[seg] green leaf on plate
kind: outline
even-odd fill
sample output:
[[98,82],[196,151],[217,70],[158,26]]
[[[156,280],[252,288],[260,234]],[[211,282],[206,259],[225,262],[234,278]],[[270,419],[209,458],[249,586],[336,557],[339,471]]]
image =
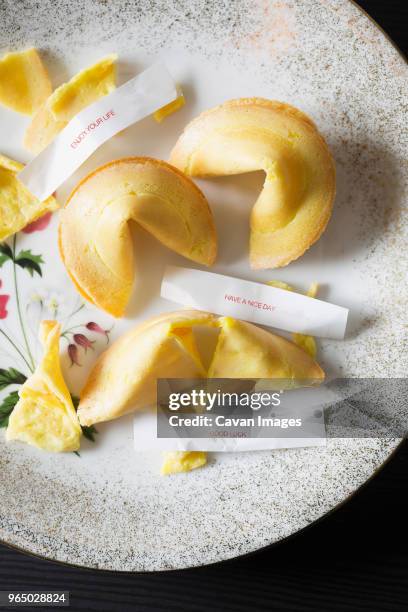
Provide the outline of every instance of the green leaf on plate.
[[14,391],[5,397],[0,405],[0,427],[7,427],[8,423],[9,417],[13,410],[19,399],[18,392]]
[[1,243],[0,246],[0,267],[8,260],[13,260],[13,255],[12,251],[10,247],[7,243]]
[[1,390],[12,384],[23,384],[26,380],[26,376],[14,368],[10,367],[8,370],[0,368],[0,390]]
[[32,277],[36,271],[42,277],[42,272],[40,264],[44,263],[41,255],[36,255],[32,254],[31,249],[20,251],[15,259],[15,263],[21,267],[27,269]]
[[22,258],[17,260],[16,259],[16,264],[25,269],[29,272],[32,277],[36,271],[41,277],[42,275],[42,271],[40,266],[35,262],[27,258]]
[[95,442],[95,437],[94,437],[98,432],[96,428],[92,425],[90,426],[81,426],[82,432],[85,438],[93,442]]

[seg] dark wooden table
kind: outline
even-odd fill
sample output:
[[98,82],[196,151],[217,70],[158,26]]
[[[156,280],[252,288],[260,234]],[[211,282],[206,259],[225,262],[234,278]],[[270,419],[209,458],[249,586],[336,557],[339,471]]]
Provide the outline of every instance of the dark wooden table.
[[[0,545],[0,589],[49,589],[68,590],[71,594],[71,610],[175,612],[249,611],[276,610],[280,612],[361,612],[408,612],[408,441],[404,443],[380,473],[344,505],[318,523],[287,541],[249,556],[226,563],[193,570],[148,574],[123,574],[77,569],[39,559]],[[406,53],[407,46],[408,0],[360,0],[359,4],[373,17]]]

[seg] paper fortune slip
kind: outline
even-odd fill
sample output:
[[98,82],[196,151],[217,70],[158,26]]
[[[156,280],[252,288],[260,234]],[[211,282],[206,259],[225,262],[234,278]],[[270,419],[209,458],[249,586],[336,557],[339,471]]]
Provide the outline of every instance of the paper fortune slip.
[[197,438],[178,437],[162,438],[157,437],[157,421],[156,416],[152,414],[140,413],[133,419],[134,451],[197,451],[220,452],[239,452],[248,451],[314,447],[325,447],[327,442],[324,425],[320,427],[319,435],[315,437],[251,437],[247,438],[239,437],[219,437]]
[[192,269],[168,266],[165,271],[161,287],[161,297],[174,302],[197,309],[237,318],[288,331],[335,339],[344,339],[348,314],[348,309],[297,293],[259,283]]
[[175,83],[164,65],[157,63],[149,68],[109,94],[90,105],[73,118],[52,143],[21,171],[18,177],[41,202],[46,199],[68,178],[73,174],[96,149],[116,134],[176,99],[178,95]]

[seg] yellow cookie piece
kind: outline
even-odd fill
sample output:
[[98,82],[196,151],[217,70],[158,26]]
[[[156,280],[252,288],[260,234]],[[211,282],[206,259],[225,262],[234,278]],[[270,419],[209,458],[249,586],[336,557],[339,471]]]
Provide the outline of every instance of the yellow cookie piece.
[[[157,379],[162,378],[277,378],[307,384],[324,380],[324,371],[305,351],[287,340],[248,323],[199,311],[181,310],[150,319],[124,335],[99,357],[81,393],[78,409],[78,415],[81,425],[88,425],[117,418],[128,413],[156,406],[157,402]],[[202,451],[174,451],[164,453],[164,460],[161,471],[164,475],[189,471],[207,464],[207,454]],[[216,345],[208,371],[204,367],[200,351],[203,347],[199,341],[198,328],[212,330],[220,328]]]
[[71,80],[57,88],[49,99],[47,105],[55,120],[68,122],[74,116],[91,103],[100,98],[108,94],[115,89],[115,63],[117,59],[117,54],[111,54],[93,65],[84,69],[75,75]]
[[0,59],[0,103],[9,108],[17,112],[28,115],[32,115],[44,102],[52,92],[52,86],[47,72],[43,64],[39,55],[35,49],[32,48],[24,51],[8,53]]
[[324,379],[324,372],[316,362],[303,350],[293,343],[282,337],[260,328],[250,323],[233,319],[229,317],[220,317],[219,322],[221,329],[217,345],[208,373],[209,378],[248,378],[279,379],[306,381],[306,380],[317,381]]
[[80,443],[81,429],[71,397],[61,372],[59,349],[59,342],[61,327],[56,321],[42,321],[40,329],[40,336],[44,351],[42,359],[35,371],[24,383],[19,392],[19,400],[10,416],[6,436],[6,440],[19,440],[44,450],[56,452],[75,451],[79,449]]
[[177,473],[188,472],[194,469],[204,466],[207,462],[207,453],[200,451],[169,451],[164,453],[164,460],[161,469],[161,475],[168,475]]
[[20,182],[16,175],[24,168],[23,164],[8,158],[0,154],[0,242],[23,228],[47,212],[56,210],[58,206],[56,199],[52,196],[45,201],[41,202],[27,190],[24,184]]
[[[292,334],[293,341],[310,354],[312,358],[316,358],[317,350],[316,342],[314,337],[310,335],[301,334],[297,333]],[[306,295],[309,297],[315,298],[317,294],[319,285],[315,282],[310,285]]]
[[0,154],[0,168],[4,168],[2,169],[8,170],[16,174],[20,172],[24,167],[24,164]]
[[135,272],[133,258],[133,243],[129,224],[133,220],[168,248],[191,260],[204,265],[211,265],[215,260],[217,248],[215,224],[206,199],[197,186],[186,176],[165,162],[147,157],[131,157],[113,161],[96,169],[79,183],[70,196],[60,216],[59,241],[61,257],[70,276],[78,290],[85,298],[115,317],[123,316],[133,288]]
[[172,114],[181,108],[185,105],[185,98],[181,89],[178,85],[177,88],[178,97],[173,101],[161,108],[153,114],[154,119],[159,123],[160,123],[168,116]]
[[[299,333],[292,333],[293,342],[299,346],[308,353],[312,358],[316,358],[317,350],[316,342],[313,336]],[[286,283],[282,281],[273,280],[266,283],[268,285],[294,292],[296,290]],[[319,285],[315,282],[310,285],[309,289],[306,294],[309,297],[315,298],[317,294]]]
[[[245,322],[198,311],[181,310],[150,319],[124,335],[99,357],[81,393],[78,413],[81,425],[91,425],[97,422],[110,420],[128,413],[156,405],[157,399],[157,378],[274,378],[323,381],[324,373],[318,364],[303,350],[288,340]],[[208,372],[203,365],[195,340],[194,328],[221,328]]]
[[24,145],[30,151],[37,154],[43,150],[67,124],[70,120],[82,110],[97,100],[111,92],[115,87],[116,72],[115,67],[116,55],[112,54],[76,74],[71,80],[57,88],[37,111],[26,131]]
[[204,378],[206,374],[197,349],[194,345],[194,339],[192,330],[194,326],[215,324],[217,318],[207,313],[186,310],[166,314],[149,320],[126,333],[101,355],[94,366],[80,395],[80,402],[78,408],[78,417],[82,425],[88,425],[117,418],[127,413],[155,406],[157,401],[157,378]]
[[296,291],[291,287],[291,286],[286,283],[282,281],[274,280],[270,281],[269,280],[266,284],[270,286],[272,286],[276,288],[282,289],[292,292]]
[[319,287],[318,283],[314,282],[310,285],[310,286],[306,294],[308,297],[315,298],[317,295],[319,288]]
[[294,343],[296,344],[304,350],[313,358],[315,358],[317,353],[317,348],[315,340],[313,336],[297,333],[293,333],[292,336]]
[[243,98],[229,101],[202,113],[187,125],[172,151],[169,162],[190,176],[207,177],[234,175],[261,170],[265,171],[265,180],[262,191],[252,209],[250,225],[250,263],[253,268],[262,269],[284,266],[301,256],[322,234],[330,218],[335,192],[335,168],[332,156],[323,138],[310,118],[299,110],[283,102],[258,98]]

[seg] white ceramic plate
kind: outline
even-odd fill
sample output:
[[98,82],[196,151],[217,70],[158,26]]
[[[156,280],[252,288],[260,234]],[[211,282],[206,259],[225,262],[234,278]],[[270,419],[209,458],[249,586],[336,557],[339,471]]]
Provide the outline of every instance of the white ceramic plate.
[[[4,51],[34,45],[42,50],[56,85],[109,51],[120,53],[119,80],[123,81],[161,57],[184,89],[188,105],[159,126],[149,118],[106,143],[57,193],[62,202],[78,179],[103,162],[125,155],[150,155],[165,159],[184,125],[201,110],[236,96],[263,96],[291,102],[312,116],[326,137],[337,161],[338,193],[333,217],[322,239],[301,259],[278,271],[251,272],[247,256],[248,214],[263,179],[257,175],[200,182],[215,214],[219,235],[220,255],[214,271],[260,281],[276,278],[290,282],[303,289],[315,280],[323,285],[321,296],[352,310],[347,340],[320,342],[319,359],[329,373],[358,376],[405,376],[407,369],[403,330],[406,258],[403,204],[406,185],[406,64],[392,45],[355,5],[335,0],[302,0],[292,1],[216,0],[84,2],[79,6],[65,0],[19,3],[8,0],[0,5],[0,46]],[[49,455],[18,443],[6,444],[0,433],[0,537],[6,542],[49,558],[86,566],[116,570],[152,570],[189,567],[235,557],[277,541],[305,527],[344,500],[379,468],[397,445],[397,440],[330,440],[326,448],[214,455],[205,469],[169,478],[159,477],[160,456],[133,451],[131,417],[99,426],[95,444],[85,441],[80,454]],[[38,357],[36,334],[40,317],[56,315],[67,328],[93,321],[110,330],[111,341],[125,329],[148,316],[175,308],[157,297],[164,263],[191,264],[160,246],[139,230],[134,235],[139,266],[133,299],[125,320],[116,323],[89,305],[70,317],[80,303],[59,259],[56,242],[57,214],[46,229],[17,235],[17,252],[23,249],[42,256],[42,277],[17,267],[18,295],[28,343],[34,359]],[[12,264],[7,260],[0,270],[0,325],[28,358],[18,314]],[[30,158],[20,145],[27,120],[0,107],[0,151],[23,162]],[[70,366],[65,344],[62,348],[66,375],[73,392],[78,392],[93,360],[105,346],[105,336],[80,329],[94,342],[95,351],[79,352],[80,366]],[[26,373],[24,361],[2,334],[0,341],[1,368],[12,366]],[[15,388],[4,389],[1,398]]]

